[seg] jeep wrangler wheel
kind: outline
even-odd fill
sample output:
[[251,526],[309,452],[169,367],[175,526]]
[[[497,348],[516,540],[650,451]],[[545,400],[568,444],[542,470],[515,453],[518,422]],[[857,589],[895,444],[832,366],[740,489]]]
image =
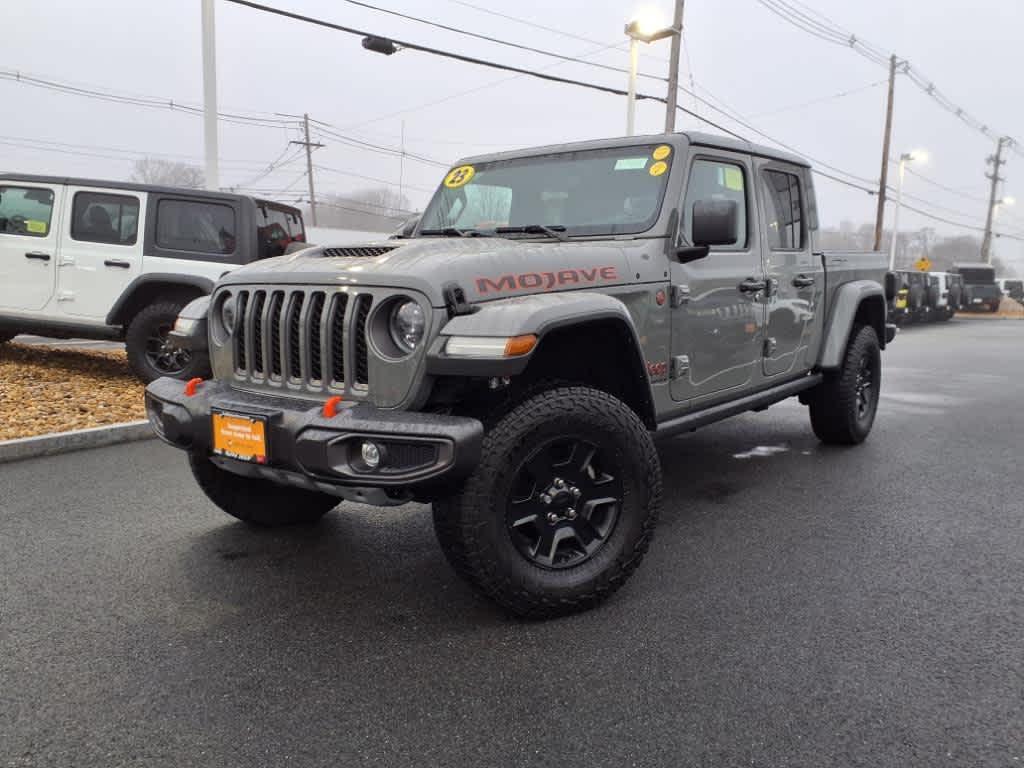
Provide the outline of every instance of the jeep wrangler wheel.
[[206,378],[210,376],[209,361],[205,355],[194,354],[174,344],[168,336],[184,304],[176,301],[163,301],[143,307],[131,320],[126,335],[126,350],[129,363],[137,376],[147,384],[158,378],[165,376],[186,380],[196,377]]
[[218,467],[207,457],[189,451],[189,462],[194,478],[209,499],[226,513],[250,525],[261,527],[276,527],[315,523],[325,514],[335,508],[341,501],[333,496],[275,484],[270,481],[239,476]]
[[876,332],[871,326],[860,326],[853,329],[840,371],[827,373],[824,381],[810,394],[809,407],[812,426],[816,436],[825,444],[858,445],[867,437],[872,427],[877,408],[880,390],[881,368],[880,346]]
[[523,617],[548,618],[591,608],[604,600],[623,584],[639,564],[649,544],[659,511],[661,494],[661,468],[651,435],[633,411],[610,394],[583,387],[562,387],[537,394],[510,411],[485,436],[480,464],[456,496],[434,504],[435,530],[444,553],[456,570],[480,591],[510,611]]

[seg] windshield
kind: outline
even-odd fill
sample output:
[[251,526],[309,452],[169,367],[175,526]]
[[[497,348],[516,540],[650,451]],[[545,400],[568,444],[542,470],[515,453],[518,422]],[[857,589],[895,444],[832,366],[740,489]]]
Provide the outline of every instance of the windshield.
[[660,211],[672,158],[672,148],[664,143],[607,149],[577,151],[460,166],[449,172],[424,214],[420,227],[421,231],[468,230],[492,231],[503,227],[563,227],[567,235],[607,235],[640,233],[654,225]]

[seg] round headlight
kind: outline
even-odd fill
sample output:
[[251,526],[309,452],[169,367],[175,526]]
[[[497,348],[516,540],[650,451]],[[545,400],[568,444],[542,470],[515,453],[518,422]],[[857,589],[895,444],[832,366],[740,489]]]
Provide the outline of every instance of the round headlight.
[[395,306],[390,316],[390,331],[392,339],[399,348],[407,353],[413,352],[421,341],[425,331],[425,318],[423,310],[417,302],[409,300]]
[[226,334],[230,336],[233,332],[235,326],[236,316],[236,299],[234,295],[229,294],[221,301],[220,310],[220,319],[222,327]]

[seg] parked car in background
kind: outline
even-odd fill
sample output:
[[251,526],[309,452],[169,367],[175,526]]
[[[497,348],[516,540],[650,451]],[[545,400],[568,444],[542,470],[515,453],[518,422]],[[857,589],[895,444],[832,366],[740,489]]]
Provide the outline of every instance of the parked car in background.
[[908,291],[908,318],[909,322],[917,323],[926,322],[930,319],[931,311],[928,300],[928,280],[927,273],[911,270],[904,273]]
[[887,297],[889,301],[889,315],[891,322],[897,325],[903,325],[910,321],[909,304],[909,290],[906,270],[895,270],[887,275]]
[[1016,279],[1005,278],[996,280],[1004,296],[1015,300],[1024,303],[1024,280]]
[[996,281],[994,268],[990,264],[978,263],[957,264],[952,268],[953,272],[961,276],[964,283],[964,309],[971,311],[983,311],[996,312],[1002,299],[1002,292]]
[[954,276],[949,273],[939,272],[928,272],[927,276],[928,288],[928,303],[930,311],[930,319],[936,321],[946,321],[953,317],[959,306],[960,287],[951,280]]
[[192,299],[210,292],[216,280],[239,265],[283,254],[291,243],[306,239],[299,209],[242,195],[107,181],[0,173],[0,344],[23,332],[58,338],[124,339],[131,368],[145,382],[167,375],[185,379],[209,373],[206,356],[179,347],[168,335],[180,310]]

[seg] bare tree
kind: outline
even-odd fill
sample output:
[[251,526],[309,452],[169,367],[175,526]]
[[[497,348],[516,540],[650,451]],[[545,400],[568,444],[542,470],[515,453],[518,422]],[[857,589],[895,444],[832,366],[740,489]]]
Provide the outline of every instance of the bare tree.
[[183,163],[148,157],[143,157],[134,162],[130,180],[137,182],[165,186],[192,188],[202,188],[205,184],[204,172],[199,167]]
[[398,228],[412,214],[410,200],[392,188],[386,187],[364,189],[343,195],[329,193],[318,196],[317,214],[320,226],[332,228],[368,231],[391,232]]

